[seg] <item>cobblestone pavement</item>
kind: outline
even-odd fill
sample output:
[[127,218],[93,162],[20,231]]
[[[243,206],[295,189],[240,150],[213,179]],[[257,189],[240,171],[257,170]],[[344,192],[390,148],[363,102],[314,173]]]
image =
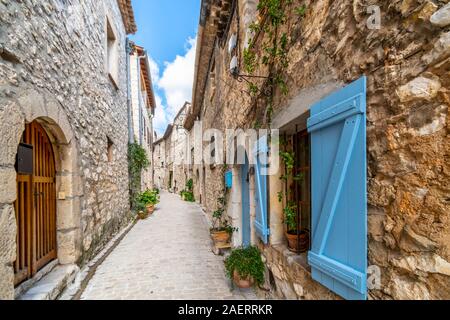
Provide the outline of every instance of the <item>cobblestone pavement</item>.
[[253,289],[244,290],[238,289],[231,290],[231,285],[224,272],[223,257],[214,255],[211,250],[211,242],[207,225],[204,215],[198,205],[184,202],[178,196],[162,191],[161,201],[152,217],[139,221],[114,250],[98,268],[81,296],[81,300],[117,300],[121,299],[134,300],[163,299],[257,299]]

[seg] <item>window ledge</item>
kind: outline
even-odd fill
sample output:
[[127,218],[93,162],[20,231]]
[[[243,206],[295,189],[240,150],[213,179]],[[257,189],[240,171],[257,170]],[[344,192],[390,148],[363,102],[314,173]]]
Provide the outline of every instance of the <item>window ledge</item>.
[[298,254],[291,252],[285,244],[279,244],[277,245],[272,245],[273,249],[283,256],[290,265],[293,264],[297,265],[309,274],[311,273],[311,268],[308,263],[307,252]]

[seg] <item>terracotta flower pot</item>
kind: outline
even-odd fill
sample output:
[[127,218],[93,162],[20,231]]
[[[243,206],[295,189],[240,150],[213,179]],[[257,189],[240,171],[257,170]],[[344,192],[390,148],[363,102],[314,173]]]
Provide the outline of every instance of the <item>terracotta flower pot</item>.
[[245,279],[241,277],[237,271],[235,270],[233,273],[233,281],[237,287],[242,288],[249,288],[253,286],[254,285],[254,281],[253,277],[249,276],[246,278]]
[[211,234],[213,240],[215,244],[225,244],[229,243],[231,237],[229,233],[226,231],[212,231]]
[[286,233],[286,235],[288,242],[288,248],[290,251],[297,252],[305,252],[308,250],[309,246],[309,234],[307,231],[301,230],[298,236],[297,234]]
[[141,211],[137,213],[139,214],[138,215],[139,219],[142,219],[143,220],[149,217],[149,216],[148,212]]
[[154,205],[152,204],[150,204],[146,206],[147,210],[147,212],[150,216],[154,211]]

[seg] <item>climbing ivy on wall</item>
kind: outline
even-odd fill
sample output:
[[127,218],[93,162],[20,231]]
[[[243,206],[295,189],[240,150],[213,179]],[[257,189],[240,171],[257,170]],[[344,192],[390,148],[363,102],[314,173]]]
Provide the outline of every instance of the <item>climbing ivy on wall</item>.
[[[306,5],[295,6],[295,0],[261,0],[258,5],[257,9],[261,17],[264,17],[260,21],[252,23],[249,27],[255,36],[249,39],[248,47],[243,51],[243,66],[245,71],[250,74],[253,74],[262,67],[268,67],[268,81],[262,86],[269,86],[271,93],[268,98],[266,113],[267,122],[270,124],[273,107],[273,102],[274,88],[278,88],[283,95],[288,95],[288,87],[284,75],[289,63],[288,54],[290,38],[286,30],[286,25],[289,24],[288,17],[288,13],[293,12],[296,17],[301,19],[306,13],[307,8]],[[249,81],[249,92],[256,97],[261,92],[267,92],[267,90],[261,90],[256,82]],[[257,46],[257,39],[261,36],[262,40],[258,48]]]
[[137,201],[137,197],[141,190],[141,179],[142,171],[147,168],[150,164],[147,154],[145,150],[142,146],[137,143],[133,143],[128,145],[128,160],[130,180],[130,187],[129,185],[130,193],[130,201],[132,208],[135,208]]

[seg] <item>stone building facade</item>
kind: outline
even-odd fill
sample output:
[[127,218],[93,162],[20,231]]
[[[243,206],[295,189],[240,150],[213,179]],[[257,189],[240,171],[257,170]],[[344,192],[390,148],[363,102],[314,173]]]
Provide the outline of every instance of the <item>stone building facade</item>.
[[178,193],[185,189],[185,186],[188,179],[188,170],[189,166],[188,161],[189,154],[187,149],[189,136],[188,131],[184,127],[184,122],[187,112],[189,111],[190,103],[186,102],[176,115],[173,121],[173,129],[170,138],[171,150],[171,154],[173,154],[173,169],[172,184],[174,193]]
[[189,164],[188,160],[189,154],[188,148],[189,144],[189,132],[184,127],[184,123],[186,115],[190,107],[190,103],[186,102],[178,112],[174,118],[173,123],[169,124],[163,136],[154,143],[153,148],[155,166],[153,175],[154,175],[155,186],[175,193],[178,193],[185,189],[186,182],[190,178],[189,171]]
[[[27,265],[17,266],[17,261],[22,261],[24,245],[16,243],[16,239],[23,238],[23,225],[16,222],[15,201],[21,196],[28,199],[23,190],[17,190],[16,171],[23,159],[21,154],[16,164],[16,156],[25,126],[31,124],[44,132],[40,141],[50,141],[49,154],[54,154],[54,159],[46,159],[45,163],[54,162],[55,166],[51,183],[56,183],[54,192],[34,194],[55,203],[55,222],[51,222],[50,237],[55,243],[56,258],[59,264],[83,264],[101,249],[103,244],[129,220],[127,144],[128,140],[126,35],[136,31],[131,4],[129,0],[109,1],[96,1],[89,0],[76,2],[46,1],[4,1],[0,3],[0,105],[0,241],[0,299],[13,299],[17,275],[14,271],[22,267],[28,279],[32,274]],[[34,145],[33,150],[38,158],[39,145]],[[35,260],[26,262],[35,266]],[[42,211],[46,216],[49,207]]]
[[149,58],[145,49],[132,43],[131,48],[129,67],[130,71],[131,118],[132,120],[130,136],[133,138],[131,142],[135,142],[142,146],[146,152],[151,165],[143,171],[141,179],[141,186],[142,190],[154,187],[153,186],[153,118],[156,106],[151,76],[151,72],[149,64]]
[[161,138],[154,142],[153,147],[154,168],[153,175],[154,183],[157,188],[167,190],[171,190],[172,186],[173,167],[173,163],[171,155],[171,137],[173,129],[173,125],[169,124],[164,134]]
[[[249,53],[256,52],[256,59],[263,59],[269,34],[264,32],[267,20],[266,12],[258,10],[258,0],[215,1],[203,0],[198,36],[192,107],[185,122],[185,127],[194,136],[195,120],[202,120],[203,132],[211,127],[220,130],[239,128],[274,128],[291,141],[294,135],[306,131],[312,106],[363,76],[367,79],[367,91],[364,97],[367,101],[367,147],[367,237],[367,264],[378,278],[367,290],[368,299],[450,299],[450,276],[449,165],[449,127],[450,5],[448,1],[406,0],[385,1],[299,0],[284,3],[285,20],[275,33],[284,40],[286,61],[275,64],[282,80],[270,93],[271,101],[264,95],[267,79],[251,79],[253,86],[230,72],[230,66],[242,74],[249,74],[244,65]],[[313,279],[308,253],[296,254],[287,249],[282,203],[278,201],[277,193],[283,190],[281,170],[268,178],[267,222],[270,232],[267,245],[262,242],[255,229],[256,209],[254,170],[249,170],[249,215],[251,230],[251,243],[261,247],[267,268],[265,284],[261,294],[266,296],[299,299],[339,299],[340,295]],[[227,192],[228,214],[239,228],[243,218],[241,186],[242,166],[221,167],[198,164],[194,168],[195,193],[209,214],[216,209],[217,198],[224,194],[223,169],[232,169],[234,186]],[[250,74],[263,77],[270,74],[270,67],[261,63],[252,69]],[[242,227],[234,236],[233,242],[236,247],[243,243]],[[235,53],[237,64],[231,61]]]
[[153,176],[154,186],[159,189],[165,189],[165,181],[164,183],[165,178],[166,166],[165,167],[166,162],[165,155],[165,140],[161,138],[155,141],[153,145]]

